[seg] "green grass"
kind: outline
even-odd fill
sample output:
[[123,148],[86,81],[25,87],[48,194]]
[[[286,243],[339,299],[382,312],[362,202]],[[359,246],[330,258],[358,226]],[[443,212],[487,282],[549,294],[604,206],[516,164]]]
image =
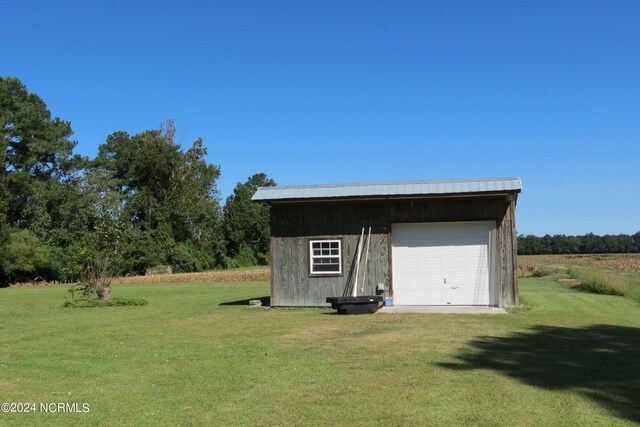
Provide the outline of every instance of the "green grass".
[[114,286],[114,297],[147,299],[150,304],[138,307],[106,307],[90,310],[75,310],[61,307],[68,295],[65,287],[0,289],[0,394],[5,402],[89,402],[90,413],[52,414],[0,414],[0,425],[325,425],[503,425],[507,426],[588,425],[630,425],[640,422],[640,305],[628,298],[577,292],[548,279],[523,279],[520,293],[527,307],[502,316],[389,314],[337,316],[327,309],[248,309],[245,301],[269,295],[267,282]]

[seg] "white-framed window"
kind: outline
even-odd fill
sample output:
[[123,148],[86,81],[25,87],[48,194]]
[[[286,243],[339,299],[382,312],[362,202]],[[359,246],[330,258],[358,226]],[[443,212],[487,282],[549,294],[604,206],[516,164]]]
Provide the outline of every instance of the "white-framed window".
[[339,239],[311,239],[309,242],[309,271],[310,275],[342,275],[342,258],[341,247],[342,241]]

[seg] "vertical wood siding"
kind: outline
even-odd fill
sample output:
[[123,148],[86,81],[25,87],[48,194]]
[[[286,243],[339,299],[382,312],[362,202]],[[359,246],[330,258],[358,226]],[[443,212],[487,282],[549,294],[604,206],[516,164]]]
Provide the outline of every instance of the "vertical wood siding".
[[[391,273],[389,249],[392,223],[415,222],[496,221],[497,225],[495,236],[496,268],[495,276],[502,305],[511,305],[517,302],[517,285],[514,281],[514,240],[515,226],[510,210],[516,206],[502,197],[487,198],[470,198],[431,200],[385,201],[290,204],[275,204],[271,207],[272,289],[272,306],[324,306],[326,297],[343,295],[350,270],[353,266],[358,241],[363,227],[373,226],[367,275],[364,294],[371,295],[376,293],[376,285],[381,282],[390,287]],[[308,240],[314,238],[342,238],[342,252],[343,276],[315,277],[309,276]]]
[[[360,233],[356,234],[339,235],[342,239],[342,250],[343,276],[309,276],[308,242],[309,238],[305,236],[291,237],[272,237],[272,246],[276,263],[272,277],[273,285],[273,291],[271,304],[275,306],[321,306],[326,305],[325,299],[329,296],[342,296],[348,279],[350,270],[355,267],[354,260]],[[375,295],[376,283],[388,283],[388,271],[387,234],[372,234],[371,240],[366,282],[362,284],[362,271],[364,261],[361,265],[359,289],[364,284],[364,292],[358,291],[359,295]],[[334,234],[310,236],[314,238],[338,237]]]

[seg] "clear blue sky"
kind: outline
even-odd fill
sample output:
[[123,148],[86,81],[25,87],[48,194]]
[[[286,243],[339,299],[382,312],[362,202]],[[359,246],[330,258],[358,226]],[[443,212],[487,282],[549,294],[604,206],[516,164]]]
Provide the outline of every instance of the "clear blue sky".
[[173,118],[185,148],[200,135],[209,151],[208,160],[223,168],[219,186],[223,196],[229,195],[236,183],[257,172],[265,172],[281,185],[514,176],[522,176],[524,189],[518,204],[518,233],[527,234],[635,233],[640,230],[640,1],[297,1],[38,1],[3,1],[1,36],[0,75],[17,77],[43,98],[54,115],[71,122],[79,154],[94,156],[108,134],[121,129],[132,134],[157,127],[162,120]]

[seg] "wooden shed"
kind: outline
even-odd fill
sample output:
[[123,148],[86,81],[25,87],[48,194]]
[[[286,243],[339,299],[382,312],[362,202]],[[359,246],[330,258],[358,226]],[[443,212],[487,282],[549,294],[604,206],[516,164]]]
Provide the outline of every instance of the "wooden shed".
[[452,305],[501,307],[518,304],[515,213],[517,197],[521,190],[521,178],[500,178],[496,179],[478,179],[275,187],[259,188],[252,200],[270,205],[271,247],[271,306],[324,306],[326,297],[341,296],[355,262],[358,243],[364,229],[371,232],[366,281],[358,285],[360,295],[384,294],[392,297],[393,305]]

